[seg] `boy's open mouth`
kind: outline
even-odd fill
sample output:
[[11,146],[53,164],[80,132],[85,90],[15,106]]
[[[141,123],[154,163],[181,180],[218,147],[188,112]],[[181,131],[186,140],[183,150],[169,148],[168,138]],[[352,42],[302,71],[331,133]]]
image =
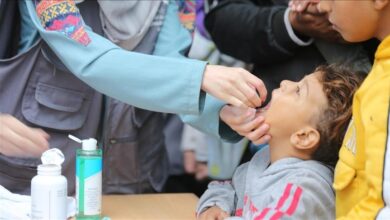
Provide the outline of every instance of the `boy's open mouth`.
[[265,107],[260,107],[256,108],[257,110],[257,112],[265,112],[266,111],[270,108],[271,102],[270,100],[267,104],[268,105],[263,106]]
[[268,110],[269,109],[271,104],[271,99],[264,108],[263,106],[264,111],[265,110]]

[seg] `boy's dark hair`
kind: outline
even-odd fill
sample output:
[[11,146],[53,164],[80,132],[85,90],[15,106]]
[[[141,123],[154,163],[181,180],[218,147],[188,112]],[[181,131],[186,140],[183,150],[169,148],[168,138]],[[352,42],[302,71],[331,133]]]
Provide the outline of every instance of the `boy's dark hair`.
[[316,68],[315,72],[321,72],[320,82],[322,83],[324,93],[327,99],[328,105],[326,109],[323,109],[317,124],[317,128],[320,134],[320,141],[316,150],[312,155],[312,159],[319,161],[334,167],[338,159],[338,154],[346,131],[352,115],[352,102],[354,94],[362,82],[366,74],[361,72],[355,72],[348,68],[341,65],[333,64],[331,65],[323,65]]

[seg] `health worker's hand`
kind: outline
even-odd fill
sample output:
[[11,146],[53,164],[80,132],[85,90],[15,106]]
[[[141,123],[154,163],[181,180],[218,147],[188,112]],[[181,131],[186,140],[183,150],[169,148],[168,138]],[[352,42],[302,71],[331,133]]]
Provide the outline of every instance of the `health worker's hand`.
[[48,144],[49,135],[41,129],[33,128],[27,126],[14,117],[10,115],[6,114],[0,114],[0,153],[7,156],[20,157],[40,157],[43,152],[49,149],[49,142]]
[[245,106],[250,107],[256,107],[261,106],[262,102],[266,99],[267,93],[264,83],[260,79],[253,75],[249,72],[242,68],[231,67],[227,67],[215,65],[207,65],[205,71],[202,84],[202,90],[225,102],[234,106],[243,107]]

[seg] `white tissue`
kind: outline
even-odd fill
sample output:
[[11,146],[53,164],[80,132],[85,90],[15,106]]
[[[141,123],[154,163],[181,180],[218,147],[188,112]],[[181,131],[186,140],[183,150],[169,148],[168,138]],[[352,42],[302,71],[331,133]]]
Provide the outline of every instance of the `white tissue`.
[[[19,220],[31,220],[31,197],[29,196],[16,194],[12,193],[2,186],[0,184],[0,220],[18,219]],[[76,203],[74,198],[68,196],[67,201],[67,218],[75,216],[76,212]]]

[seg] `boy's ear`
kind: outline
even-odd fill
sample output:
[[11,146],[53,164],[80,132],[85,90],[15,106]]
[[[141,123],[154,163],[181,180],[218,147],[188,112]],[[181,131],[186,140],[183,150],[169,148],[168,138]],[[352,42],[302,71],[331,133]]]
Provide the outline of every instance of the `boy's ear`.
[[381,10],[389,4],[389,0],[374,0],[374,5],[375,9],[380,10]]
[[320,135],[318,131],[312,127],[308,126],[307,126],[291,135],[290,140],[291,143],[296,149],[301,150],[310,150],[315,148],[319,142],[320,140]]

